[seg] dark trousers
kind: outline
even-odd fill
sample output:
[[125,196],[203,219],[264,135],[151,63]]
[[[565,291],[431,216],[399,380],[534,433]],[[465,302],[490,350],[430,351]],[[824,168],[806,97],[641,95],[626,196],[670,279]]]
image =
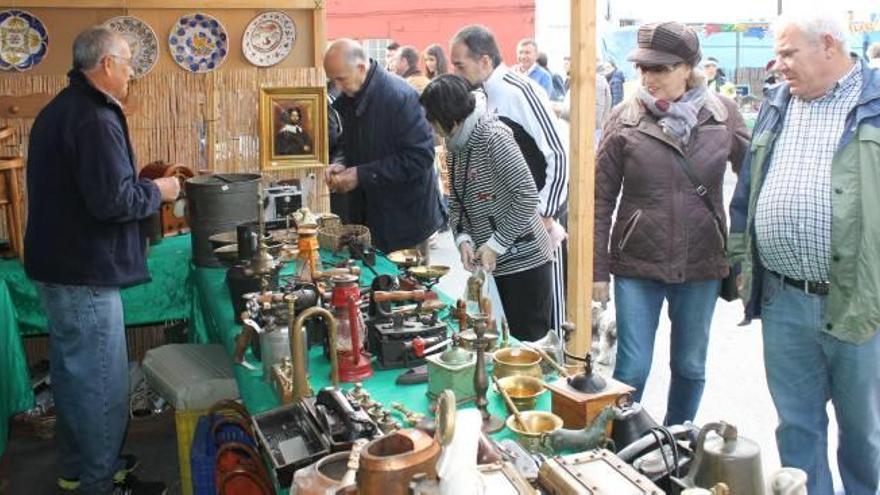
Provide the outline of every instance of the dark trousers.
[[551,316],[553,304],[553,262],[548,262],[536,268],[508,275],[494,277],[509,326],[511,335],[520,340],[533,341],[544,337],[551,326]]

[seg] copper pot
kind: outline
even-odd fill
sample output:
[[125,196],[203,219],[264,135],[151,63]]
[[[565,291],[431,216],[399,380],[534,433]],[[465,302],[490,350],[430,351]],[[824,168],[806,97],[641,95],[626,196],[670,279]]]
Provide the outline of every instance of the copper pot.
[[372,441],[365,446],[360,458],[360,464],[357,478],[360,493],[366,495],[408,495],[410,481],[416,475],[425,474],[429,480],[437,478],[436,465],[441,449],[438,441],[419,429],[403,429]]
[[340,483],[347,470],[350,452],[346,451],[330,455],[295,473],[291,490],[298,495],[323,495],[327,493],[334,493],[341,487]]

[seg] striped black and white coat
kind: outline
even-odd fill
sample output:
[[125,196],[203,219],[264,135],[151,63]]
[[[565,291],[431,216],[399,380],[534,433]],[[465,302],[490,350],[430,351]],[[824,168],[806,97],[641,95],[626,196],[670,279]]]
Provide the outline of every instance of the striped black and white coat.
[[499,276],[525,271],[543,265],[553,258],[548,235],[539,217],[538,211],[539,197],[534,181],[510,129],[495,116],[486,114],[478,121],[466,143],[460,150],[448,150],[447,161],[450,177],[449,215],[451,228],[456,237],[456,245],[469,240],[477,250],[485,243],[499,255],[493,275]]

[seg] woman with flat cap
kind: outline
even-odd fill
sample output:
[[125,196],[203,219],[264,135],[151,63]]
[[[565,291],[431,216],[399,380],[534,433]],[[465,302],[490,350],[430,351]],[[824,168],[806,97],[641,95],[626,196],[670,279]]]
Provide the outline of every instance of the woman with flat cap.
[[665,424],[678,424],[695,418],[705,383],[705,365],[710,327],[721,280],[727,276],[729,268],[725,255],[726,222],[722,196],[723,179],[729,161],[737,171],[748,144],[748,132],[734,101],[708,90],[704,76],[698,68],[701,52],[698,38],[690,28],[674,21],[642,25],[638,32],[638,47],[629,57],[640,75],[640,86],[635,93],[615,108],[604,128],[596,166],[593,297],[598,302],[608,302],[610,277],[613,273],[618,336],[618,346],[615,378],[636,388],[635,399],[640,400],[651,366],[655,336],[663,303],[667,301],[672,333],[670,355],[671,378]]

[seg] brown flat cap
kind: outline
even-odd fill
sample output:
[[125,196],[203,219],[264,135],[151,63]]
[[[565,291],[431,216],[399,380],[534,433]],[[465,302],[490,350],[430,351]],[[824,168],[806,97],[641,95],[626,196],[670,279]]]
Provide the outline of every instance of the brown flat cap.
[[639,28],[637,38],[638,48],[629,55],[628,60],[639,64],[650,65],[657,65],[685,63],[695,67],[702,58],[698,37],[692,29],[682,24],[675,22],[647,23]]

